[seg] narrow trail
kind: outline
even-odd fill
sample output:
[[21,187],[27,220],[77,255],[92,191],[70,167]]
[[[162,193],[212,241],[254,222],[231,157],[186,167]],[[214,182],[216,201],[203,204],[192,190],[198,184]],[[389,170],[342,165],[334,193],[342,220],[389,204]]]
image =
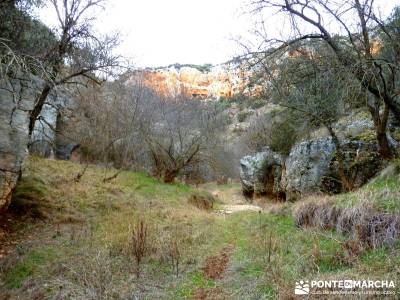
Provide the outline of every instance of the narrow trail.
[[[233,275],[229,271],[232,267],[232,257],[235,251],[235,243],[231,243],[224,246],[219,252],[211,254],[205,260],[200,270],[206,280],[212,280],[216,282],[216,286],[211,288],[198,288],[194,290],[191,299],[194,300],[215,300],[230,299],[229,295],[226,294],[226,287],[223,286],[223,282]],[[217,199],[219,204],[218,209],[214,212],[218,215],[225,216],[244,211],[260,212],[264,209],[259,206],[251,204],[246,200],[242,193],[240,184],[234,185],[208,186],[202,187],[212,194]]]
[[221,208],[218,212],[218,213],[229,214],[245,211],[251,211],[260,212],[263,210],[260,206],[244,204],[240,204],[236,205],[222,205]]
[[[203,275],[206,279],[216,280],[220,280],[224,278],[227,269],[228,269],[232,254],[233,254],[235,246],[233,244],[229,244],[222,249],[218,254],[210,256],[206,259],[202,268],[201,268]],[[223,296],[223,291],[221,287],[215,287],[211,289],[198,288],[194,292],[191,300],[200,300],[204,299],[208,300],[217,299],[225,299]]]
[[257,205],[251,204],[246,200],[242,193],[240,185],[233,185],[229,186],[218,186],[210,190],[211,194],[222,203],[217,211],[217,214],[227,215],[239,212],[248,211],[260,212],[263,211],[263,208]]

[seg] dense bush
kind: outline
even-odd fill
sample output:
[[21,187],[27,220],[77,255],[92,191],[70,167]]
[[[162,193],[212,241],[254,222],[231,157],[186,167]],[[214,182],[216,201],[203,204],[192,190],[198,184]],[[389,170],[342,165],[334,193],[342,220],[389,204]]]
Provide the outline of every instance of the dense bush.
[[298,138],[299,133],[296,130],[288,121],[273,123],[271,127],[271,135],[270,139],[269,146],[273,151],[280,153],[284,155],[288,155],[293,145],[294,145]]
[[247,144],[252,151],[261,151],[265,146],[269,146],[274,151],[282,154],[283,155],[288,155],[292,147],[303,135],[310,127],[309,123],[307,122],[297,113],[288,109],[276,109],[264,115],[259,116],[252,121],[249,130],[243,138],[243,143]]
[[248,111],[240,111],[237,115],[237,119],[239,123],[246,121],[247,118],[251,115],[252,115],[252,113]]
[[262,99],[253,99],[255,100],[250,100],[249,107],[253,109],[257,109],[263,107],[266,103],[266,101]]

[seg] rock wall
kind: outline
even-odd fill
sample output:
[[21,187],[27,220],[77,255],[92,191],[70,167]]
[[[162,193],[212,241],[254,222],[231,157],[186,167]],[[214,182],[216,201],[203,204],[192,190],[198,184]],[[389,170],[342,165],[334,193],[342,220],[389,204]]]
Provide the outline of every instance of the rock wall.
[[36,121],[33,133],[32,134],[29,147],[29,152],[36,155],[47,158],[54,157],[53,144],[55,137],[55,130],[54,130],[57,119],[57,109],[56,107],[45,104],[38,120]]
[[29,152],[36,155],[47,158],[53,157],[59,159],[69,159],[72,149],[76,148],[76,143],[75,143],[64,136],[64,130],[69,120],[70,112],[75,109],[75,103],[72,95],[69,95],[66,90],[61,89],[57,89],[50,94],[46,102],[49,104],[45,104],[39,118],[36,122],[31,138],[29,148]]
[[[284,159],[278,154],[270,150],[243,157],[240,162],[241,168],[240,174],[244,195],[263,194],[270,196],[277,196],[291,200],[295,200],[304,195],[321,192],[328,193],[338,193],[344,190],[340,180],[335,152],[335,146],[330,138],[321,138],[302,142],[294,145],[288,157]],[[345,159],[346,176],[356,188],[364,184],[385,166],[379,154],[378,148],[375,142],[368,142],[344,140],[341,144]]]
[[6,209],[10,203],[12,194],[22,170],[24,161],[28,153],[27,148],[29,140],[28,130],[29,120],[29,111],[33,108],[35,96],[40,83],[37,79],[18,74],[19,79],[13,80],[0,79],[0,177],[0,211]]
[[165,96],[173,96],[183,94],[190,98],[207,99],[217,99],[221,97],[230,98],[237,94],[241,93],[255,95],[261,92],[261,87],[253,86],[250,91],[248,85],[251,74],[246,73],[238,66],[227,65],[211,66],[205,70],[200,70],[196,67],[182,66],[184,67],[172,66],[161,68],[138,70],[132,77],[141,76],[145,86],[152,89]]
[[24,162],[28,154],[28,145],[31,152],[44,157],[51,157],[55,151],[62,158],[69,158],[67,152],[73,149],[75,145],[70,141],[58,142],[63,139],[56,137],[60,133],[59,129],[55,134],[55,130],[60,115],[59,110],[71,102],[65,97],[59,97],[59,93],[53,93],[50,97],[41,114],[41,119],[36,122],[33,134],[29,138],[29,113],[33,108],[35,100],[43,85],[41,80],[31,75],[21,74],[17,74],[16,79],[0,78],[0,190],[0,211],[6,210],[10,203],[12,194],[23,168]]
[[267,195],[273,197],[282,197],[283,193],[282,185],[283,161],[282,156],[274,152],[267,147],[263,152],[259,152],[252,156],[251,155],[243,157],[240,161],[240,176],[242,181],[243,191],[245,195],[249,196],[253,194],[258,195]]
[[320,188],[322,177],[328,173],[330,163],[333,158],[335,147],[330,137],[302,142],[294,145],[285,163],[286,167],[285,180],[285,190],[288,197],[290,199],[296,198],[300,194],[316,192],[320,190]]

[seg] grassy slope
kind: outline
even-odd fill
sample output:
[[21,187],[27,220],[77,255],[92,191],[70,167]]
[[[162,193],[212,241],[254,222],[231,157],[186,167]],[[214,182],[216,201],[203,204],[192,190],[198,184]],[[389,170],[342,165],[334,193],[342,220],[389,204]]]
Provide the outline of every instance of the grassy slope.
[[400,214],[400,161],[396,161],[389,166],[381,175],[375,178],[369,183],[364,186],[360,189],[354,192],[345,194],[338,196],[338,204],[342,207],[351,207],[355,205],[367,205],[372,207],[378,211]]
[[[284,213],[287,209],[278,209],[276,214],[260,214],[252,212],[245,212],[226,217],[199,210],[187,204],[187,199],[196,189],[181,184],[165,185],[143,174],[124,172],[111,183],[102,183],[106,170],[91,166],[78,184],[72,181],[74,177],[83,167],[74,163],[30,158],[26,172],[17,190],[14,205],[15,211],[29,207],[24,216],[29,214],[46,222],[25,221],[25,240],[18,244],[15,251],[0,263],[0,294],[26,299],[51,297],[57,295],[62,299],[78,298],[85,299],[113,298],[168,299],[180,299],[191,298],[199,289],[218,299],[264,299],[293,296],[294,282],[299,279],[348,278],[397,278],[400,271],[400,259],[399,248],[366,251],[358,257],[345,257],[342,244],[343,238],[332,232],[296,228],[290,214]],[[135,278],[135,265],[131,254],[130,233],[139,219],[145,220],[149,227],[149,253],[144,262],[139,280]],[[217,253],[226,245],[234,245],[234,251],[224,278],[217,280],[204,278],[201,269],[206,258]],[[181,255],[178,276],[174,274],[171,263],[171,249],[177,249]],[[380,183],[372,186],[377,193],[387,186],[395,189],[394,194],[398,193],[400,187],[390,183],[393,178],[389,178],[387,185]],[[224,191],[238,188],[232,185],[220,189]]]

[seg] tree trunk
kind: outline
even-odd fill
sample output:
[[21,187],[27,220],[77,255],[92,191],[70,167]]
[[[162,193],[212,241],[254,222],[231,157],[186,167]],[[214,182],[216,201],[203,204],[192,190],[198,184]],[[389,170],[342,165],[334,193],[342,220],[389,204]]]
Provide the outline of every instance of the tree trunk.
[[384,109],[382,116],[380,116],[379,107],[376,101],[379,101],[374,98],[374,102],[368,100],[368,107],[371,114],[373,120],[376,133],[377,142],[378,142],[379,151],[382,157],[386,159],[393,159],[394,155],[392,150],[386,133],[387,129],[387,125],[390,109],[386,103]]
[[51,87],[47,82],[42,90],[42,91],[37,100],[33,109],[30,114],[29,129],[29,136],[31,136],[33,132],[35,124],[35,123],[41,112],[47,98],[52,88]]
[[354,186],[352,182],[348,179],[345,168],[345,159],[340,142],[336,134],[330,125],[325,125],[331,136],[332,140],[335,145],[336,149],[336,156],[338,163],[338,170],[340,179],[346,192],[350,191],[354,189]]
[[172,183],[176,177],[178,173],[178,171],[174,170],[166,170],[164,173],[163,179],[164,183]]
[[389,143],[387,135],[385,131],[383,132],[379,131],[379,129],[378,129],[376,135],[377,133],[377,138],[379,149],[379,151],[382,157],[386,159],[392,159],[393,157],[393,153]]

